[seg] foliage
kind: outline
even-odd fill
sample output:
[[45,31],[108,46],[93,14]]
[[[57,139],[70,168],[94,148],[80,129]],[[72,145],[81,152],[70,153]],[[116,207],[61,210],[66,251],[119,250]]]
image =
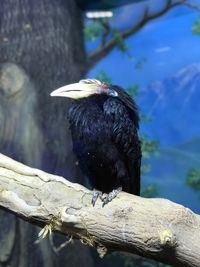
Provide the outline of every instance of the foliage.
[[144,163],[144,160],[149,159],[152,154],[156,153],[156,152],[158,149],[158,142],[154,140],[150,140],[147,136],[143,134],[144,135],[140,135],[140,139],[142,144],[142,151],[143,163],[141,167],[141,171],[142,173],[146,173],[150,172],[151,168],[151,166],[145,161]]
[[141,173],[145,174],[150,172],[151,170],[151,165],[147,163],[145,163],[143,162],[141,166]]
[[145,135],[141,135],[140,137],[142,144],[143,158],[147,159],[148,158],[154,153],[158,150],[158,143],[157,141],[148,139],[149,138]]
[[141,192],[142,197],[149,198],[158,197],[159,194],[158,189],[156,184],[151,184],[147,186],[142,193]]
[[103,82],[108,83],[110,84],[112,81],[111,77],[104,71],[102,69],[101,72],[100,70],[96,76],[96,80],[97,79]]
[[135,63],[135,68],[138,69],[142,69],[143,67],[147,62],[147,58],[143,58],[139,60]]
[[139,91],[139,86],[137,85],[131,85],[133,86],[129,86],[126,91],[129,92],[127,93],[133,97],[138,95]]
[[[111,28],[110,23],[109,25],[109,20],[107,20],[103,22],[102,19],[95,19],[90,24],[88,23],[84,28],[84,36],[86,41],[93,41],[97,39],[102,40],[106,37],[110,37],[114,39],[116,42],[116,48],[123,53],[127,54],[130,58],[131,56],[129,50],[129,48],[121,34],[121,31],[115,28]],[[146,59],[142,59],[141,64],[145,63],[146,62],[142,62]],[[140,63],[141,62],[137,63],[140,64]]]
[[140,120],[146,123],[149,122],[153,121],[152,120],[152,118],[150,116],[143,114],[140,115]]
[[93,41],[97,38],[101,36],[103,33],[104,29],[101,23],[99,22],[101,21],[96,20],[90,25],[88,25],[84,27],[84,34],[85,40],[89,41]]
[[192,33],[196,35],[200,35],[200,19],[197,19],[194,23],[194,25],[192,27]]
[[120,31],[117,29],[112,29],[112,35],[116,42],[116,48],[120,51],[124,53],[130,54],[129,53],[129,49],[122,36]]
[[191,186],[190,187],[196,191],[200,191],[200,170],[199,170],[192,168],[188,171],[186,181],[187,185]]

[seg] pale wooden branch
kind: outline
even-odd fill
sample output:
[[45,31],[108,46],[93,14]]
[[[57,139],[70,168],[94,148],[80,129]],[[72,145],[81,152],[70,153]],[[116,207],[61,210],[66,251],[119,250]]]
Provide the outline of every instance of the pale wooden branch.
[[71,235],[89,245],[96,247],[100,255],[103,256],[107,253],[114,250],[126,251],[147,257],[170,264],[174,266],[185,266],[196,267],[200,266],[200,216],[195,214],[190,210],[180,205],[164,199],[147,199],[135,196],[122,192],[110,203],[102,207],[102,203],[99,199],[94,208],[91,204],[92,192],[80,185],[70,182],[61,177],[46,173],[40,170],[31,168],[0,154],[0,203],[1,207],[30,222],[46,228],[44,232],[50,230],[57,231],[63,234]]
[[[149,7],[147,5],[144,9],[143,15],[141,15],[141,19],[131,27],[127,30],[123,31],[119,34],[122,39],[125,39],[129,37],[137,32],[144,26],[152,20],[157,18],[168,12],[170,9],[176,6],[183,4],[187,4],[187,0],[180,0],[176,2],[172,0],[167,0],[161,9],[160,9],[156,12],[153,13],[149,11]],[[117,42],[116,38],[112,38],[103,45],[102,44],[93,51],[88,54],[87,64],[86,65],[86,69],[89,70],[95,65],[103,58],[107,55],[117,46]]]

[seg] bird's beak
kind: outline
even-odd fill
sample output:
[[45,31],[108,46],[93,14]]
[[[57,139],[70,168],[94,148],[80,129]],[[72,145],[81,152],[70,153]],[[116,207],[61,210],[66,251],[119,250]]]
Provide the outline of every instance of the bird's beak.
[[70,84],[59,88],[53,91],[50,95],[53,96],[64,97],[76,99],[87,97],[93,94],[98,93],[98,88],[96,85],[92,84],[88,84],[81,82],[78,83]]

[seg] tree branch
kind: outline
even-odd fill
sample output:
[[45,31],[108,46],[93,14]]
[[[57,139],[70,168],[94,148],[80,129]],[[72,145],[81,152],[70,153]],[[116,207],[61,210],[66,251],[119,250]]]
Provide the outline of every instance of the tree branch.
[[[177,2],[175,2],[172,0],[167,0],[166,3],[161,9],[154,13],[151,13],[148,6],[146,6],[140,20],[136,23],[129,29],[120,33],[119,33],[122,39],[125,39],[129,37],[133,34],[137,32],[145,25],[150,21],[159,17],[167,12],[172,8],[179,5],[184,4],[186,4],[187,0],[181,0]],[[102,46],[101,42],[100,46],[93,51],[88,55],[87,65],[86,69],[89,70],[110,52],[112,51],[112,49],[116,47],[117,43],[117,42],[116,38],[111,38],[109,41]]]
[[35,169],[31,168],[0,154],[0,205],[4,208],[18,216],[32,223],[42,226],[46,226],[43,232],[47,232],[51,230],[70,235],[81,240],[89,245],[96,247],[101,256],[113,250],[120,250],[133,253],[154,259],[176,266],[198,267],[200,260],[200,216],[195,214],[187,208],[164,199],[147,199],[135,196],[122,192],[110,203],[102,207],[102,203],[99,199],[94,208],[91,204],[92,193],[84,187],[78,184],[71,183],[63,178]]
[[200,12],[200,5],[195,4],[188,1],[184,1],[183,4],[191,9],[193,9],[197,11],[198,12]]

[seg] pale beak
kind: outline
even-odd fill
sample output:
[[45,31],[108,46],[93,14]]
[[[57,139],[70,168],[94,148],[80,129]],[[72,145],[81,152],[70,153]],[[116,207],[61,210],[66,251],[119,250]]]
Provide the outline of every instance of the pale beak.
[[87,84],[80,82],[78,83],[70,84],[59,88],[50,93],[51,96],[65,97],[70,98],[77,99],[90,96],[91,95],[97,93],[99,93],[98,87],[96,85],[92,84]]

